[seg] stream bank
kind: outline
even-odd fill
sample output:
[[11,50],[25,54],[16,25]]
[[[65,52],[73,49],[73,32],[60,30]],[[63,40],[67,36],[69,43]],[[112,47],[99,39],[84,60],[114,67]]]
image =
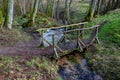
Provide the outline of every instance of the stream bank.
[[83,57],[83,56],[80,52],[76,51],[74,52],[73,52],[60,58],[58,61],[59,69],[58,73],[59,73],[63,80],[103,80],[103,78],[99,75],[93,72],[87,64],[87,60],[84,58]]

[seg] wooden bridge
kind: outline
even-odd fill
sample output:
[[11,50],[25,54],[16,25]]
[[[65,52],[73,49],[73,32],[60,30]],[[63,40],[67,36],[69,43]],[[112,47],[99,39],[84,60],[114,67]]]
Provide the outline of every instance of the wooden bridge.
[[[82,23],[81,23],[69,25],[62,26],[58,27],[47,28],[37,29],[39,30],[36,30],[40,32],[42,41],[40,45],[42,47],[44,47],[44,42],[48,43],[50,45],[46,48],[48,49],[48,48],[52,49],[53,53],[55,53],[55,54],[57,58],[60,57],[60,53],[64,53],[65,54],[76,49],[81,50],[79,51],[83,51],[83,48],[86,48],[93,44],[94,41],[97,41],[95,42],[100,43],[97,34],[98,36],[98,33],[100,29],[106,22],[101,23],[101,24],[90,27],[86,27],[86,24],[89,22],[84,22]],[[59,32],[54,34],[49,34],[49,35],[52,39],[52,44],[48,41],[50,40],[46,40],[44,37],[44,33],[46,30],[50,30],[61,29],[61,28],[65,30],[63,32]],[[59,42],[56,42],[56,37],[54,36],[58,35],[62,34],[63,34],[61,38],[57,41]],[[91,35],[87,38],[84,38],[86,30],[87,32],[87,34],[91,31],[92,32],[88,35]],[[88,29],[89,31],[87,31]]]

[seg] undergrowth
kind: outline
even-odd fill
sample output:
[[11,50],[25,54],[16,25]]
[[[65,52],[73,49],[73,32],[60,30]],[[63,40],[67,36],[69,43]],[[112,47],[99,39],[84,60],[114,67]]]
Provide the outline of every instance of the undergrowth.
[[85,54],[85,56],[88,60],[89,65],[94,72],[101,75],[105,80],[119,80],[120,78],[120,9],[116,9],[116,10],[108,12],[108,13],[102,16],[99,16],[89,23],[88,25],[91,26],[95,25],[107,20],[109,22],[103,26],[100,31],[98,36],[100,40],[101,44],[99,45],[95,45],[88,49],[88,50]]
[[30,37],[29,37],[27,33],[26,35],[26,33],[16,29],[9,30],[7,29],[0,29],[0,47],[7,46],[13,46],[14,45],[22,42],[23,43],[28,41]]
[[61,80],[61,79],[57,72],[58,70],[58,66],[53,63],[48,59],[44,57],[42,58],[36,57],[28,58],[30,59],[26,58],[17,56],[15,57],[5,56],[1,55],[0,58],[0,79],[3,80],[15,80],[13,79],[18,80]]

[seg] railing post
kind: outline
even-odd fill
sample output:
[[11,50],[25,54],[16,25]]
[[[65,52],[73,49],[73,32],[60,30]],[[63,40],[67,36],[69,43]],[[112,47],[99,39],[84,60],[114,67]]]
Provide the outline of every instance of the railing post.
[[66,43],[66,35],[67,27],[65,27],[64,39],[64,43]]
[[77,30],[77,49],[79,46],[79,37],[80,31]]
[[[85,30],[80,30],[80,38],[83,39],[84,31]],[[85,24],[83,24],[82,23],[81,28],[84,28],[85,26]]]
[[55,35],[52,35],[52,40],[53,46],[53,50],[56,55],[57,59],[59,57],[56,49],[55,42]]
[[41,30],[41,40],[42,38],[41,42],[40,47],[44,47],[44,30]]
[[98,44],[100,44],[100,42],[98,38],[98,29],[99,25],[96,29],[97,31],[96,36],[95,40],[96,39]]

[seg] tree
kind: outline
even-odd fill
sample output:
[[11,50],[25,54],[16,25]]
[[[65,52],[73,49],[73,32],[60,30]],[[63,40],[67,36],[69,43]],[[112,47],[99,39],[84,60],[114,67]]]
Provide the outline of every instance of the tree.
[[89,11],[87,16],[87,20],[92,20],[94,16],[97,6],[97,4],[98,0],[92,0],[91,3]]
[[14,0],[7,0],[7,8],[6,13],[5,17],[6,15],[5,19],[6,17],[5,21],[6,19],[5,25],[8,27],[6,28],[12,29],[12,25],[13,17],[13,10],[14,4]]
[[56,19],[59,20],[59,14],[60,10],[59,12],[60,6],[60,0],[57,1],[56,12]]
[[0,26],[1,26],[3,22],[3,19],[2,8],[0,4]]
[[64,18],[65,24],[68,24],[69,22],[70,16],[70,12],[69,9],[70,11],[69,6],[69,1],[67,0],[65,0],[65,11]]
[[55,0],[47,0],[47,6],[46,11],[46,15],[50,17],[53,17],[53,13],[55,4]]
[[35,18],[37,13],[39,2],[39,0],[34,0],[34,4],[32,12],[30,18],[30,22],[31,20],[32,24],[35,22]]

